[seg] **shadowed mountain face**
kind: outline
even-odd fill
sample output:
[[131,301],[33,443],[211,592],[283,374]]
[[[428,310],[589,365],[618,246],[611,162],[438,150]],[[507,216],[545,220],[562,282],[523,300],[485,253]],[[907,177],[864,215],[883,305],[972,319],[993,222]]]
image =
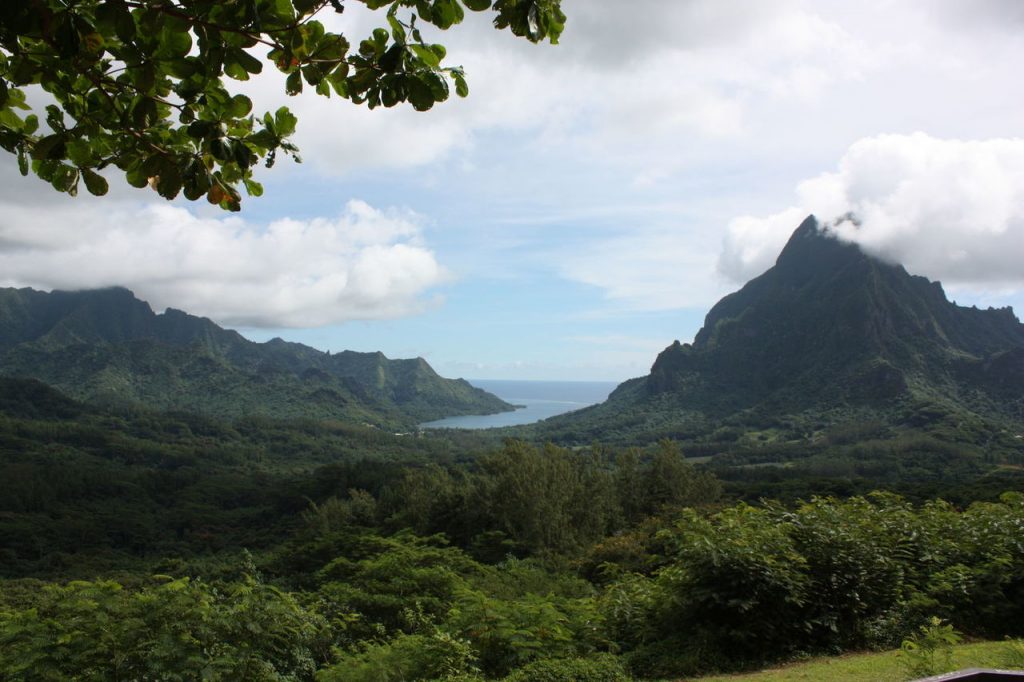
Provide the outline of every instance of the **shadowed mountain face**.
[[503,401],[460,380],[443,379],[422,359],[390,360],[381,353],[342,352],[333,355],[299,344],[276,339],[257,344],[206,319],[171,309],[156,315],[149,306],[123,287],[91,291],[46,293],[28,289],[0,289],[0,374],[38,379],[78,399],[111,404],[141,404],[159,409],[183,409],[230,417],[254,414],[274,416],[331,418],[401,426],[458,414],[484,414],[513,409]]
[[762,416],[863,409],[886,412],[890,421],[902,419],[900,409],[926,403],[1019,422],[1024,383],[1024,327],[1010,309],[988,310],[960,307],[948,301],[939,283],[908,274],[902,266],[885,263],[862,252],[857,246],[837,240],[809,217],[797,228],[772,268],[715,304],[692,344],[673,343],[657,357],[648,376],[621,384],[605,404],[579,414],[585,422],[603,413],[630,412],[637,423],[667,422],[684,413],[692,420],[718,420],[751,410]]

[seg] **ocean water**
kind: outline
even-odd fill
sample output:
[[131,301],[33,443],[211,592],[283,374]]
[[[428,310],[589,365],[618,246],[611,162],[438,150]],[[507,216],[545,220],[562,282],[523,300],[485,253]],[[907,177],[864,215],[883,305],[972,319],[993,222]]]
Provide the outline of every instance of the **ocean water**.
[[424,428],[454,428],[477,429],[528,424],[604,401],[618,383],[614,382],[488,380],[487,380],[469,379],[471,384],[496,395],[511,404],[524,406],[514,411],[498,414],[451,417],[421,424]]

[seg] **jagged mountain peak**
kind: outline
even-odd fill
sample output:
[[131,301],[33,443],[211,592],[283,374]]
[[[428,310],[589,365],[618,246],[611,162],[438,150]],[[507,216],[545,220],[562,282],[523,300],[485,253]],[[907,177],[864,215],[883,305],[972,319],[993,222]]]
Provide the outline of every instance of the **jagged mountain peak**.
[[775,262],[775,267],[785,267],[789,265],[809,265],[820,264],[822,259],[847,258],[856,258],[860,251],[856,245],[843,241],[826,226],[821,224],[814,215],[808,215],[790,236]]
[[867,254],[856,244],[840,240],[810,215],[795,230],[771,268],[713,305],[692,344],[674,342],[658,355],[648,376],[627,382],[614,392],[608,404],[592,410],[614,420],[614,414],[650,411],[649,423],[672,423],[674,412],[715,420],[749,410],[775,415],[867,409],[889,413],[895,405],[939,401],[951,410],[986,410],[1019,420],[1024,385],[1024,327],[1010,311],[961,307],[947,300],[940,283],[909,274],[905,268]]

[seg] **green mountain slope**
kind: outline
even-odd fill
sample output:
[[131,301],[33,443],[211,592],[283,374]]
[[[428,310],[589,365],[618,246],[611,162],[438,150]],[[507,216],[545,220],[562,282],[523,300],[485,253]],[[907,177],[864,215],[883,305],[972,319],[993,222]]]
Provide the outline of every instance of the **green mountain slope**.
[[0,289],[0,374],[38,379],[77,399],[108,404],[142,404],[153,408],[190,410],[226,417],[260,414],[269,416],[327,418],[395,426],[460,414],[485,414],[513,409],[510,405],[462,380],[442,379],[423,359],[391,360],[380,353],[344,352],[332,355],[301,344],[276,339],[257,344],[208,320],[173,309],[156,315],[149,306],[123,287],[91,291],[46,293],[29,289]]
[[810,216],[794,233],[772,268],[714,305],[692,344],[673,343],[657,357],[648,376],[623,383],[604,404],[548,422],[544,427],[553,436],[651,438],[660,436],[695,437],[726,423],[758,425],[798,416],[820,425],[855,420],[881,420],[892,426],[947,419],[998,424],[1020,429],[1024,420],[1024,327],[1009,308],[982,310],[958,306],[948,301],[939,283],[908,274],[902,266],[885,263],[862,252],[857,246],[834,239]]

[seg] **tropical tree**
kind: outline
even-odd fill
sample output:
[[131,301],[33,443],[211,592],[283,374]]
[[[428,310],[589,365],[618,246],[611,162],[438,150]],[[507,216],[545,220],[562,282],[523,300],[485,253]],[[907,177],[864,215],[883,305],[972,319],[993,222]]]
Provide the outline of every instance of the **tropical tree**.
[[371,108],[408,103],[421,112],[449,98],[450,82],[461,97],[469,93],[463,68],[444,65],[445,47],[429,42],[421,29],[425,24],[444,30],[462,22],[466,11],[494,11],[493,25],[534,42],[556,43],[566,21],[557,0],[348,0],[372,10],[383,10],[386,25],[354,44],[344,34],[328,31],[318,17],[324,12],[343,13],[346,0],[4,0],[0,5],[0,146],[15,156],[22,175],[34,173],[60,191],[75,195],[81,183],[95,196],[108,192],[107,169],[118,168],[133,187],[150,186],[168,200],[182,194],[191,201],[204,197],[228,210],[239,210],[241,186],[252,196],[263,192],[252,171],[260,161],[271,167],[279,152],[298,159],[297,148],[289,141],[298,121],[286,107],[255,116],[250,98],[233,90],[232,81],[246,81],[270,65],[285,75],[285,92],[295,96],[308,89],[323,97],[336,96]]

